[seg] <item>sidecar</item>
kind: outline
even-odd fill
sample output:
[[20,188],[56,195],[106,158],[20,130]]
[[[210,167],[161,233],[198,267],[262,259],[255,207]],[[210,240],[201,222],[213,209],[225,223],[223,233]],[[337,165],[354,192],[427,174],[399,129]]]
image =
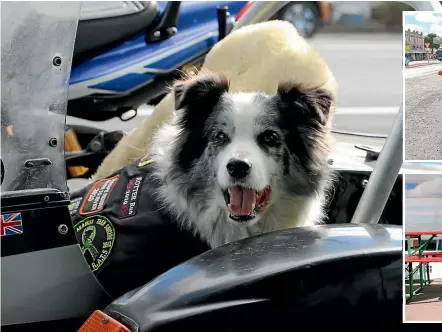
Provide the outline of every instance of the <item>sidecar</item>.
[[2,32],[2,142],[1,233],[2,299],[1,326],[4,331],[169,331],[184,329],[198,331],[291,330],[299,324],[340,326],[345,325],[383,323],[398,324],[402,322],[402,178],[400,172],[402,158],[402,115],[401,110],[381,154],[371,151],[377,167],[348,168],[345,164],[332,164],[339,177],[329,204],[329,224],[285,230],[256,236],[211,250],[178,265],[117,299],[111,298],[89,268],[74,234],[69,211],[70,200],[66,180],[64,144],[67,92],[75,36],[80,8],[79,2],[30,2],[23,6],[17,2],[4,2],[2,6],[2,23],[11,28]]

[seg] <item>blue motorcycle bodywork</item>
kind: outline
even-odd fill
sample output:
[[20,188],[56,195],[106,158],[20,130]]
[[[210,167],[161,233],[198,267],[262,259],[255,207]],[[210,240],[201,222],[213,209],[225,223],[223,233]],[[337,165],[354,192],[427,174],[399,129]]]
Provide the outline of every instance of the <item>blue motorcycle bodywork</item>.
[[[244,1],[232,1],[228,2],[218,1],[205,2],[182,1],[177,24],[178,33],[169,38],[162,41],[147,44],[145,40],[146,33],[140,34],[105,52],[77,65],[73,65],[70,79],[69,100],[95,95],[102,95],[115,97],[128,95],[133,91],[152,82],[158,74],[166,74],[178,68],[199,56],[208,52],[218,40],[217,6],[228,6],[229,20],[233,19],[238,12],[248,3]],[[158,17],[162,13],[168,2],[158,2]]]

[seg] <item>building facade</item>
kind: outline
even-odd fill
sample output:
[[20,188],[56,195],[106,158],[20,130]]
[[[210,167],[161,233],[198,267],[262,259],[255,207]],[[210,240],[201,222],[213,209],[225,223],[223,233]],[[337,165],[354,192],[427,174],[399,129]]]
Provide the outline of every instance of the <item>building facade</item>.
[[405,52],[406,56],[410,57],[410,60],[414,61],[415,60],[425,60],[425,54],[424,38],[423,33],[419,33],[418,31],[412,31],[409,29],[405,31]]

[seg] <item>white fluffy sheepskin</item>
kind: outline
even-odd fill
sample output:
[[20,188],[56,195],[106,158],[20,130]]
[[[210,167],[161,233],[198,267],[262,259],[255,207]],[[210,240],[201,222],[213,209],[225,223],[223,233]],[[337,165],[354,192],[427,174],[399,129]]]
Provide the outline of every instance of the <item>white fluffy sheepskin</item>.
[[[229,92],[261,91],[273,96],[277,90],[278,83],[282,81],[290,81],[296,83],[301,83],[305,86],[320,86],[333,94],[336,99],[337,89],[337,83],[327,64],[312,47],[299,35],[294,27],[288,22],[274,20],[243,27],[233,32],[214,46],[207,56],[203,68],[210,71],[224,74],[230,81]],[[157,128],[170,119],[174,111],[173,93],[169,93],[155,108],[154,113],[120,141],[114,150],[105,159],[94,176],[92,180],[97,180],[105,177],[135,160],[144,156],[148,153],[153,135]],[[333,117],[329,116],[329,126]]]

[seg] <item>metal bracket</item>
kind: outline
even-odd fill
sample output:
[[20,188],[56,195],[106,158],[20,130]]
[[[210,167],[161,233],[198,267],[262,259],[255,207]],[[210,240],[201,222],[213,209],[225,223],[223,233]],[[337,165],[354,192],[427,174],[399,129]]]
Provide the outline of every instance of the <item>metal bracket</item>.
[[169,38],[177,33],[177,29],[176,26],[179,14],[180,7],[181,3],[180,1],[170,1],[167,5],[158,23],[153,28],[149,28],[149,32],[146,36],[146,42],[148,43],[157,42]]
[[356,144],[358,145],[354,145],[354,147],[361,150],[366,151],[366,161],[368,161],[377,160],[382,150],[383,149],[377,149],[370,146],[363,145],[361,144]]

